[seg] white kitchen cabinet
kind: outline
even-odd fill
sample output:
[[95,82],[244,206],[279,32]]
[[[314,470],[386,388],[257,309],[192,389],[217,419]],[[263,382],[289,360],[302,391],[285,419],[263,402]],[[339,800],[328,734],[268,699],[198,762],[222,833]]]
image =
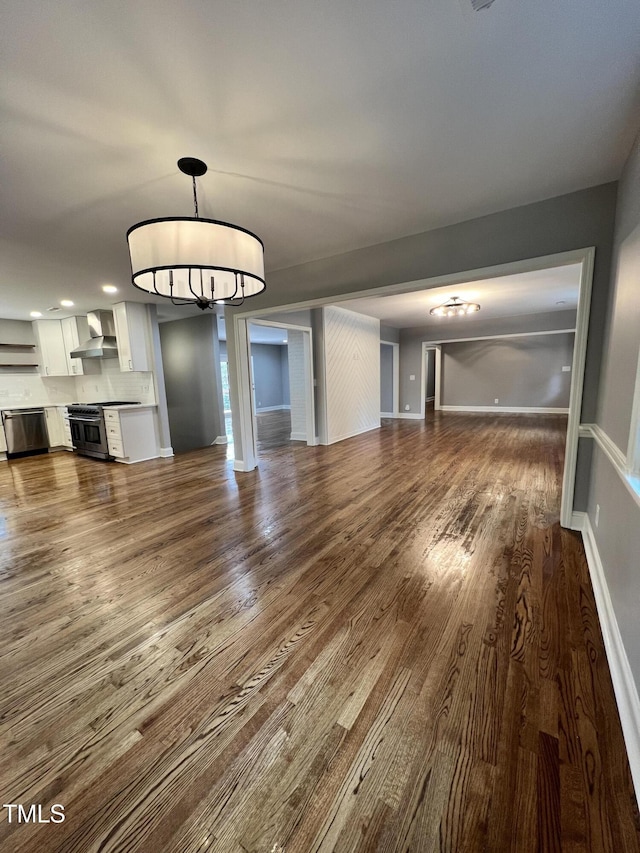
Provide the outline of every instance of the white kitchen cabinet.
[[133,463],[159,457],[159,434],[157,420],[157,411],[155,406],[140,406],[132,405],[123,407],[105,408],[104,413],[109,451],[119,462],[128,463]]
[[120,366],[121,372],[150,371],[150,327],[147,308],[146,304],[123,302],[114,305],[113,309]]
[[48,406],[44,408],[45,414],[50,448],[60,447],[64,445],[64,435],[62,419],[60,413],[59,407],[52,406]]
[[38,343],[40,354],[39,372],[43,376],[69,376],[69,370],[61,322],[57,320],[38,320],[33,322],[34,329]]
[[66,406],[58,407],[59,414],[62,427],[62,433],[63,437],[62,446],[69,450],[73,450],[73,443],[70,425]]
[[82,317],[75,316],[60,320],[65,348],[65,354],[67,362],[68,375],[83,375],[86,371],[82,358],[71,358],[70,352],[89,339],[90,335],[86,317]]

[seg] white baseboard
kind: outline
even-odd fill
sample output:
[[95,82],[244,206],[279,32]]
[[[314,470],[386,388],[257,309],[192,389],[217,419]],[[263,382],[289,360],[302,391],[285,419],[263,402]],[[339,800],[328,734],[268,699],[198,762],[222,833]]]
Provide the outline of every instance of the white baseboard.
[[443,411],[456,412],[496,413],[518,413],[559,414],[568,414],[569,408],[539,407],[509,407],[496,405],[492,406],[459,406],[441,405],[440,409]]
[[236,472],[248,472],[254,470],[255,466],[248,466],[247,463],[242,460],[235,459],[233,465],[233,470]]
[[212,443],[212,445],[225,445],[229,442],[226,435],[220,435],[216,437],[216,438]]
[[380,418],[393,418],[397,416],[393,413],[387,412],[380,412]]
[[583,512],[573,512],[572,517],[572,529],[581,531],[582,535],[608,662],[616,699],[631,772],[637,799],[640,801],[640,699],[620,633],[607,584],[604,569],[588,514]]
[[286,405],[282,404],[284,405],[280,405],[268,407],[256,407],[256,413],[260,413],[276,411],[281,411],[290,410],[290,405]]
[[307,432],[290,432],[290,441],[302,441],[307,442]]
[[395,418],[403,419],[424,420],[424,416],[418,413],[405,412],[401,412],[394,415]]
[[164,448],[160,447],[159,454],[161,458],[169,458],[174,456],[173,448],[170,446]]

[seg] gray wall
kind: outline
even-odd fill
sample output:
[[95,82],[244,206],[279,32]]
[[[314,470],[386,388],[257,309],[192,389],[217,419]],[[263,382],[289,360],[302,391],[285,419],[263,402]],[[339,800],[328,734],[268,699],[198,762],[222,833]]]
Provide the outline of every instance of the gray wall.
[[[442,352],[441,402],[443,406],[478,406],[568,408],[569,402],[571,372],[562,372],[562,366],[571,366],[574,337],[573,333],[443,344]],[[493,403],[497,397],[500,403]]]
[[283,345],[259,344],[251,343],[251,354],[253,358],[255,397],[257,410],[288,405],[289,397],[289,388],[287,354],[287,347]]
[[[591,315],[585,377],[583,420],[592,420],[595,416],[604,323],[608,294],[613,228],[617,184],[609,183],[524,206],[343,254],[338,256],[268,273],[266,292],[252,299],[252,308],[285,305],[315,298],[330,299],[340,294],[356,292],[376,287],[457,273],[592,246],[596,247]],[[230,362],[232,394],[235,409],[238,405],[235,363]],[[227,333],[232,335],[232,324],[227,320]],[[236,435],[236,446],[240,458],[239,435]]]
[[[473,317],[470,323],[465,324],[462,320],[443,323],[432,324],[401,330],[400,353],[400,407],[403,412],[408,403],[410,412],[419,413],[421,405],[420,394],[420,376],[423,341],[433,341],[505,334],[575,328],[576,311],[551,312],[553,313],[523,315],[512,317],[486,320]],[[411,375],[416,376],[415,380],[410,380]]]
[[[621,178],[616,220],[612,288],[606,319],[606,345],[603,357],[602,380],[597,410],[597,423],[625,455],[630,431],[630,419],[640,344],[640,136],[636,142]],[[628,490],[620,474],[597,444],[593,449],[593,457],[588,504],[588,513],[603,566],[617,621],[636,684],[640,689],[640,519],[640,508]],[[599,525],[595,524],[596,506],[600,506]]]
[[224,417],[219,376],[219,366],[220,358],[215,315],[203,314],[202,316],[162,323],[159,327],[169,421],[174,452],[180,452],[211,445],[217,437],[225,435]]
[[380,343],[380,411],[386,413],[393,413],[393,347]]
[[7,344],[35,344],[36,342],[31,321],[27,321],[0,319],[0,343]]
[[400,342],[400,329],[390,326],[381,323],[380,328],[380,339],[383,341],[398,343]]

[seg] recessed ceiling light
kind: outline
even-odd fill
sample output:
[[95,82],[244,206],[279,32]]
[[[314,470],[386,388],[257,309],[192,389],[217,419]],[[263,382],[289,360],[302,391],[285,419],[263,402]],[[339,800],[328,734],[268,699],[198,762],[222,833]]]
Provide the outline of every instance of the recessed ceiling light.
[[30,314],[31,317],[40,317],[42,316],[42,312],[38,311],[31,311]]
[[116,286],[107,284],[102,286],[102,290],[107,293],[115,293],[119,290]]
[[60,303],[62,307],[71,307],[75,304],[74,303],[73,301],[67,299],[63,299]]

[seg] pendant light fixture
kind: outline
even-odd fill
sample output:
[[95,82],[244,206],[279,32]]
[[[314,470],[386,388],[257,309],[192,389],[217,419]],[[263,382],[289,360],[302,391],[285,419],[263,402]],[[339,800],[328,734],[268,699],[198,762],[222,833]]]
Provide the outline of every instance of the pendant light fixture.
[[132,272],[132,285],[148,293],[168,298],[176,305],[194,304],[204,310],[222,304],[237,306],[242,304],[244,300],[265,290],[263,243],[256,235],[237,225],[199,217],[196,184],[196,178],[206,174],[207,164],[195,158],[188,157],[179,159],[177,164],[180,171],[192,178],[195,217],[170,217],[147,220],[132,226],[127,232]]
[[480,304],[467,302],[458,297],[452,297],[441,305],[430,310],[430,315],[441,316],[462,316],[474,313],[480,310]]

